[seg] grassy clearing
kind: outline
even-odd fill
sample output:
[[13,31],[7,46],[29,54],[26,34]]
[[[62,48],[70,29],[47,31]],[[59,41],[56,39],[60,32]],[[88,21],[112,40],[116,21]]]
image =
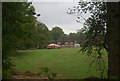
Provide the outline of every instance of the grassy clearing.
[[[60,49],[48,49],[32,50],[18,50],[19,54],[15,55],[17,56],[11,56],[13,63],[17,66],[15,67],[18,72],[23,72],[27,71],[36,72],[36,73],[40,71],[39,68],[43,67],[47,67],[53,71],[54,72],[58,74],[57,78],[64,79],[83,79],[87,77],[95,76],[98,77],[99,75],[99,71],[98,73],[95,69],[95,64],[93,64],[92,68],[91,66],[91,71],[88,72],[88,68],[91,61],[92,60],[91,57],[87,56],[86,54],[82,54],[78,52],[80,48],[64,48]],[[107,64],[107,56],[104,56],[106,61]],[[106,72],[107,74],[107,71]],[[105,75],[106,77],[106,74]]]

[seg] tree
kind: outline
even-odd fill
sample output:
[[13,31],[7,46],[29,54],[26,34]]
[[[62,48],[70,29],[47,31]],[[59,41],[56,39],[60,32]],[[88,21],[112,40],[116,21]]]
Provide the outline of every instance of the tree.
[[77,30],[76,37],[77,42],[81,44],[80,45],[82,48],[84,45],[86,36],[84,32],[83,31],[85,30],[81,29],[79,30]]
[[51,31],[52,35],[52,39],[55,40],[56,40],[60,37],[64,35],[64,34],[63,30],[59,27],[54,27]]
[[76,36],[77,38],[76,33],[69,33],[69,36],[75,40],[76,40]]
[[49,42],[48,42],[51,38],[50,32],[45,24],[38,22],[37,21],[37,26],[36,27],[37,31],[37,35],[36,36],[38,44],[36,45],[40,48],[44,48],[44,46],[48,45]]
[[108,65],[108,78],[119,79],[120,79],[120,69],[119,71],[120,65],[120,61],[119,57],[120,59],[119,48],[119,40],[120,42],[119,35],[119,20],[120,12],[119,10],[120,6],[120,2],[114,2],[116,3],[110,2],[108,2],[107,5],[107,12],[108,10],[107,18],[108,16],[107,21],[107,31],[106,38],[106,42],[105,42],[108,47],[107,52],[108,50],[108,60],[109,58]]
[[83,29],[79,29],[78,31],[77,29],[77,33],[69,33],[69,36],[73,38],[73,39],[77,41],[78,44],[79,42],[81,46],[83,46],[85,41],[85,36],[86,38],[84,31],[83,33]]
[[34,7],[33,7],[31,2],[27,3],[28,2],[16,2],[12,3],[3,3],[3,7],[2,5],[3,10],[3,14],[2,18],[3,20],[2,25],[3,23],[2,34],[2,40],[3,40],[2,44],[3,60],[2,58],[3,70],[3,79],[10,78],[13,68],[14,65],[11,63],[11,59],[9,57],[10,55],[15,54],[17,53],[16,49],[25,49],[36,48],[38,47],[43,48],[46,44],[47,46],[49,39],[50,41],[50,32],[45,24],[43,23],[38,22],[36,16],[40,16],[40,14],[35,13],[35,11]]
[[3,16],[2,14],[2,27],[3,25],[2,32],[2,59],[3,75],[3,79],[9,78],[11,77],[11,73],[13,66],[11,62],[11,59],[8,57],[12,54],[16,52],[16,47],[19,47],[19,45],[24,47],[26,43],[24,42],[32,42],[28,44],[30,44],[34,42],[34,40],[32,39],[35,26],[36,18],[34,15],[36,15],[34,7],[30,4],[32,3],[22,2],[18,3],[18,2],[11,3],[7,2],[4,3],[2,3],[2,10],[3,8],[2,12]]
[[[72,11],[73,12],[77,11],[78,13],[82,13],[82,12],[86,13],[88,12],[92,13],[91,17],[87,19],[83,19],[85,20],[84,26],[84,30],[85,28],[87,38],[86,39],[86,43],[83,49],[84,51],[88,50],[87,52],[90,54],[92,54],[94,49],[92,48],[97,47],[99,47],[96,49],[97,55],[97,60],[92,60],[95,61],[99,60],[98,63],[99,61],[103,62],[102,55],[102,48],[105,48],[107,50],[108,54],[108,78],[111,79],[120,79],[119,69],[119,64],[120,60],[118,58],[120,57],[118,49],[118,44],[117,44],[119,40],[118,38],[119,38],[118,34],[119,30],[118,31],[119,18],[118,20],[119,15],[117,14],[120,14],[119,10],[120,6],[119,2],[114,3],[96,2],[82,2],[84,3],[79,2],[79,4],[77,7],[73,7],[77,9],[75,9],[71,10],[70,15]],[[105,70],[101,68],[103,67],[99,67],[102,72]],[[101,66],[104,64],[99,63],[100,66],[101,64]],[[77,18],[80,19],[80,17]]]

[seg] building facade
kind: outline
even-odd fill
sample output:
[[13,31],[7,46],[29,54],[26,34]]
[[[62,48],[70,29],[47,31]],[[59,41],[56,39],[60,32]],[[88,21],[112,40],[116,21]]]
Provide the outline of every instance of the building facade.
[[51,43],[54,43],[60,45],[62,47],[73,47],[77,42],[72,38],[68,36],[65,36],[61,37],[57,40],[52,40]]

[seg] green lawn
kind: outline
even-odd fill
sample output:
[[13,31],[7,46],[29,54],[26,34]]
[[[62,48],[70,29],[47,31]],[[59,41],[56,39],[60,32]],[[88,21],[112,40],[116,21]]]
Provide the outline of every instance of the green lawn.
[[[87,54],[82,54],[78,52],[80,48],[63,48],[59,49],[47,49],[31,50],[21,50],[17,51],[19,52],[16,56],[12,56],[12,59],[13,63],[17,66],[15,67],[18,72],[24,72],[26,71],[37,72],[35,73],[39,72],[39,68],[43,67],[47,67],[59,75],[57,78],[64,79],[83,79],[87,77],[95,76],[97,77],[99,76],[99,72],[96,71],[95,66],[94,64],[91,68],[91,71],[88,72],[88,68],[91,61],[91,57],[86,55]],[[107,64],[107,56],[108,55],[104,56]]]

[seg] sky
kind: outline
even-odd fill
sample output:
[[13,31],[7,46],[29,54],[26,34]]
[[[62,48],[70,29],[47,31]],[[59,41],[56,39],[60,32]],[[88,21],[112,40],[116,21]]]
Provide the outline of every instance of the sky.
[[[41,14],[41,16],[37,18],[37,20],[45,24],[49,29],[50,30],[56,26],[62,28],[65,34],[74,33],[79,29],[80,29],[84,26],[82,25],[84,24],[76,22],[77,16],[78,15],[71,15],[67,14],[68,8],[73,8],[73,6],[75,6],[79,3],[75,2],[33,2],[33,6],[35,7],[35,11],[40,14]],[[89,14],[85,14],[82,16],[87,17],[89,16]],[[82,18],[81,20],[83,22],[84,22]]]

